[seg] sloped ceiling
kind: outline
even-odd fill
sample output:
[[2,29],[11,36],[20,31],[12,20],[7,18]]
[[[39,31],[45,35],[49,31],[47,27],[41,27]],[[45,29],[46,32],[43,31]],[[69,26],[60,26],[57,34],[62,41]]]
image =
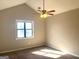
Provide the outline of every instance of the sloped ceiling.
[[27,0],[26,1],[24,0],[0,0],[0,10],[1,10],[12,7],[17,6],[17,5],[25,3]]
[[[46,8],[45,6],[46,10],[52,10],[53,9],[57,11],[53,14],[58,14],[64,12],[74,9],[79,8],[79,0],[45,0],[45,4]],[[38,9],[38,7],[42,7],[42,0],[0,0],[0,10],[11,7],[24,3],[25,3],[35,10],[37,11]]]
[[[46,10],[50,10],[55,9],[56,10],[55,14],[57,14],[68,11],[74,9],[79,8],[79,0],[45,0],[45,4],[46,8],[45,6]],[[42,0],[28,0],[26,3],[34,9],[37,10],[37,9],[40,5],[42,8]]]

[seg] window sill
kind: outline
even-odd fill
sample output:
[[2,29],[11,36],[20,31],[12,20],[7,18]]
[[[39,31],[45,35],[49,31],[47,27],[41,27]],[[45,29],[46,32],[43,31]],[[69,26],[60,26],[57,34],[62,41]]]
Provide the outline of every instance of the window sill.
[[27,38],[16,38],[16,40],[26,40],[33,39],[35,37],[31,37]]

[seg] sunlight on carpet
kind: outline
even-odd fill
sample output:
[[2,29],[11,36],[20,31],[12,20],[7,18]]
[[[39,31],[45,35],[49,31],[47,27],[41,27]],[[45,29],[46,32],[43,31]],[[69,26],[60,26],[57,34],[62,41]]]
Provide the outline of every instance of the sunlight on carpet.
[[41,49],[38,51],[33,51],[32,54],[39,55],[52,58],[57,58],[61,57],[61,56],[66,54],[66,53],[59,51],[50,49],[44,48],[46,49]]

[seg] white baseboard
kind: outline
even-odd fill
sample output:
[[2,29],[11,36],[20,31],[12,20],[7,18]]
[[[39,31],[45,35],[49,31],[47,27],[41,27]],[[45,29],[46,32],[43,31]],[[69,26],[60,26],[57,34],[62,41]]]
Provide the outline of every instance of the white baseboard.
[[21,48],[12,50],[6,51],[4,51],[0,52],[0,54],[4,53],[15,52],[13,51],[18,51],[31,48],[42,46],[45,44],[40,44],[42,45],[38,45],[30,47]]

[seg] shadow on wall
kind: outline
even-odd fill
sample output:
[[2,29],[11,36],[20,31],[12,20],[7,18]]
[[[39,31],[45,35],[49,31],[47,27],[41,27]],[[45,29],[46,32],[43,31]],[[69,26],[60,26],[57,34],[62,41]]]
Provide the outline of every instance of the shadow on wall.
[[72,55],[79,56],[79,45],[78,47],[79,43],[79,8],[74,10],[73,10],[60,14],[57,15],[49,18],[47,21],[47,40],[48,46],[53,47],[54,47],[63,51],[67,53],[74,54]]

